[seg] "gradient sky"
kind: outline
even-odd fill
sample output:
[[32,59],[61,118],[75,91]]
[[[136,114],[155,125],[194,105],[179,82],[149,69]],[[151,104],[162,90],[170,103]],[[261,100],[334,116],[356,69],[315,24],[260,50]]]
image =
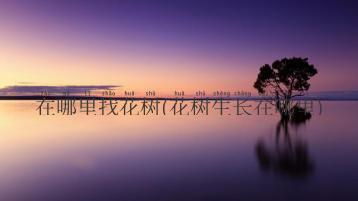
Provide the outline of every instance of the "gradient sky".
[[284,57],[308,57],[310,62],[314,64],[319,72],[312,82],[312,91],[342,90],[357,90],[358,60],[358,4],[354,1],[185,1],[77,1],[57,0],[49,1],[43,0],[34,1],[0,0],[0,87],[23,84],[40,85],[123,85],[125,89],[140,91],[153,89],[162,94],[171,93],[175,90],[193,91],[198,90],[243,90],[255,92],[252,86],[255,80],[260,66]]

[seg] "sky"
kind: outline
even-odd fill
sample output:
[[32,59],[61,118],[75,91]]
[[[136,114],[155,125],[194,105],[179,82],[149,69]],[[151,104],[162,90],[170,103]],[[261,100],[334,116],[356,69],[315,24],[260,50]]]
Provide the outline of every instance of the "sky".
[[59,86],[66,85],[121,85],[124,89],[139,92],[154,90],[160,95],[172,94],[174,90],[183,90],[189,93],[199,90],[208,92],[220,90],[229,91],[256,91],[252,86],[262,65],[286,57],[308,57],[310,62],[318,69],[318,73],[311,81],[311,91],[357,90],[358,60],[358,4],[354,1],[202,1],[154,1],[112,1],[106,0],[102,1],[36,0],[0,0],[0,87],[19,85]]

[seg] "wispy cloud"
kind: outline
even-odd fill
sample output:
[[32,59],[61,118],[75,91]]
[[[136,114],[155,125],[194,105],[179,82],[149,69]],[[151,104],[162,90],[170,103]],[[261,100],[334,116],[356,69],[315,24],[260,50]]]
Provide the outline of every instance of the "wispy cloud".
[[83,85],[63,86],[39,86],[31,85],[21,86],[16,85],[12,86],[8,86],[1,88],[0,87],[0,92],[3,93],[12,93],[21,94],[36,93],[40,93],[45,91],[49,93],[62,93],[66,92],[73,93],[83,93],[87,91],[108,90],[115,89],[122,86],[116,85]]
[[36,83],[30,82],[20,81],[22,82],[16,82],[19,84],[23,85],[27,85],[32,84],[32,85]]

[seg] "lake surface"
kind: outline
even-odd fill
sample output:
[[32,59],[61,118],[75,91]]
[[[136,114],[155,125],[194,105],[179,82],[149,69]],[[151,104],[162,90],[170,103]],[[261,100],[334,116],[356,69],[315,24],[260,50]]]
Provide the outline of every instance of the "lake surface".
[[22,200],[49,201],[80,200],[119,200],[123,201],[160,200],[174,201],[179,200],[290,200],[358,200],[358,102],[350,101],[332,101],[322,102],[322,115],[314,112],[310,120],[300,124],[282,124],[278,115],[222,115],[215,114],[192,116],[154,115],[142,116],[105,116],[85,115],[63,116],[58,115],[50,116],[39,115],[35,108],[39,105],[34,101],[0,101],[0,200],[15,201]]

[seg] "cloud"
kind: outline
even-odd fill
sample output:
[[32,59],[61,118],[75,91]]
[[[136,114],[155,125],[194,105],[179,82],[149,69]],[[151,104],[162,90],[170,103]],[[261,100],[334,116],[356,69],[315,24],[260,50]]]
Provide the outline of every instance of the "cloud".
[[23,82],[18,82],[18,84],[24,85],[35,84],[32,82],[27,82],[21,81]]
[[3,93],[40,93],[46,91],[49,93],[62,93],[66,92],[73,93],[83,93],[87,91],[108,90],[115,89],[122,86],[114,85],[84,85],[64,86],[32,86],[28,85],[24,86],[19,86],[16,85],[12,86],[8,86],[1,88],[0,87],[0,92]]

